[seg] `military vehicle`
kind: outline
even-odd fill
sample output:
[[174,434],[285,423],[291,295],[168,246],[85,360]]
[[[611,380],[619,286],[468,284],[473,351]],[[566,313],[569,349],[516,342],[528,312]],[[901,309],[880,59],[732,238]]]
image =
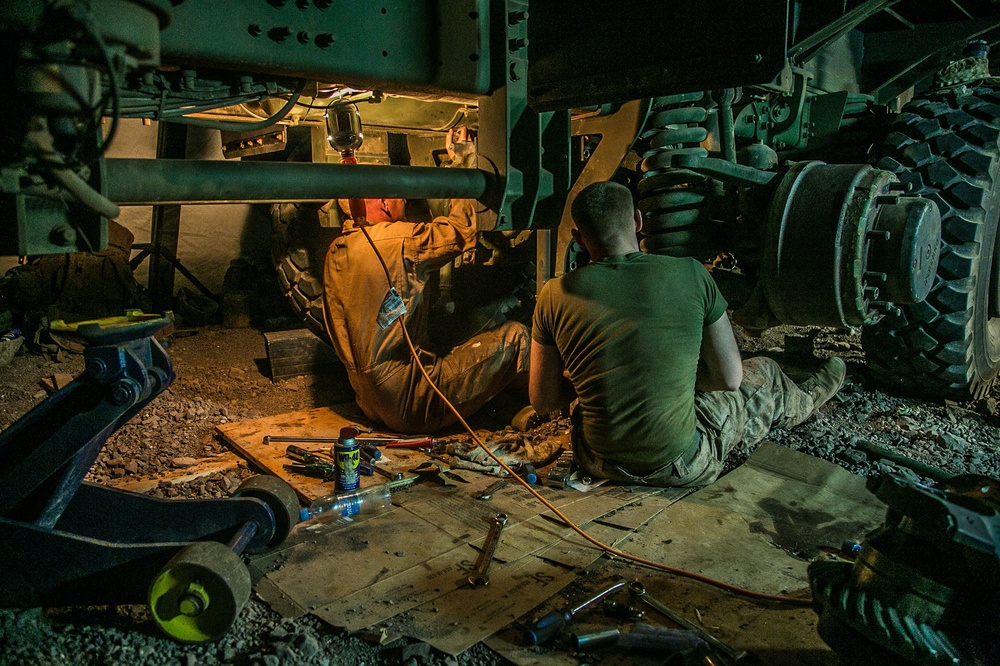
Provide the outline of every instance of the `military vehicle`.
[[[786,324],[862,329],[866,358],[878,378],[901,389],[962,398],[985,396],[1000,369],[1000,265],[997,242],[1000,101],[988,69],[988,49],[1000,33],[1000,6],[987,0],[763,0],[755,3],[565,2],[525,0],[10,0],[0,7],[8,101],[0,163],[4,255],[33,255],[100,248],[106,241],[105,221],[123,206],[224,202],[272,202],[285,240],[279,258],[282,284],[313,329],[322,336],[320,257],[339,224],[338,206],[320,206],[336,198],[399,197],[432,201],[465,196],[483,202],[478,224],[487,247],[471,263],[503,265],[505,255],[530,253],[538,284],[583,260],[568,233],[567,200],[591,181],[613,178],[630,185],[645,216],[644,251],[695,256],[711,267],[740,324],[751,330]],[[159,120],[160,146],[156,161],[103,157],[124,117]],[[176,151],[177,132],[192,124],[221,130],[228,161],[187,161]],[[477,132],[477,164],[472,168],[442,168],[447,132],[462,125]],[[311,246],[302,242],[307,227],[316,227]],[[339,164],[352,150],[357,164]]]

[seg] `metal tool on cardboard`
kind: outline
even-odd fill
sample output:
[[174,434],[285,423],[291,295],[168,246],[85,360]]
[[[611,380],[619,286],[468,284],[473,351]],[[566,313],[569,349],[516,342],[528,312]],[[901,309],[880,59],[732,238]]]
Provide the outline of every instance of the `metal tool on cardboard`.
[[705,658],[709,650],[709,645],[699,636],[692,632],[688,631],[648,625],[639,623],[629,632],[613,628],[585,634],[573,634],[571,643],[577,651],[588,651],[612,645],[623,650],[654,652],[660,657],[672,657],[667,663],[682,666],[701,666],[706,663]]
[[493,520],[481,551],[468,578],[468,582],[475,588],[483,587],[489,584],[489,571],[495,550],[499,543],[501,534],[509,517],[503,513],[497,513]]
[[[436,439],[429,436],[410,436],[378,433],[366,434],[360,433],[354,438],[363,445],[382,446],[392,448],[411,448],[424,447],[436,445]],[[265,445],[269,445],[273,443],[318,443],[335,444],[339,439],[338,437],[324,436],[301,436],[265,435],[262,440]]]
[[428,447],[418,447],[416,450],[430,457],[435,460],[441,461],[450,465],[452,460],[436,452],[432,449]]
[[507,479],[500,479],[484,489],[478,492],[475,496],[476,499],[487,501],[491,499],[492,495],[508,484]]
[[602,605],[601,609],[606,615],[623,620],[633,621],[642,619],[646,613],[634,605],[612,600],[607,600]]
[[373,460],[368,463],[368,466],[376,473],[392,481],[397,481],[403,479],[403,474],[400,472],[389,472],[380,466]]
[[556,635],[577,613],[611,593],[623,587],[629,582],[623,578],[616,581],[581,603],[568,609],[549,613],[536,622],[534,626],[526,632],[526,637],[529,644],[538,645],[548,641]]
[[702,629],[662,603],[648,595],[643,585],[637,581],[633,581],[628,585],[629,592],[636,598],[654,609],[669,619],[697,635],[710,645],[713,649],[723,654],[735,664],[750,664],[759,663],[759,659],[750,653],[730,646]]

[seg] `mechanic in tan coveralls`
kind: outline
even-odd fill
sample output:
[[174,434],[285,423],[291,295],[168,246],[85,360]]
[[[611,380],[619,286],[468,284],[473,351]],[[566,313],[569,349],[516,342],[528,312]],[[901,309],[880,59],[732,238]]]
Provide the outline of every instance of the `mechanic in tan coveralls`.
[[[419,223],[401,221],[405,202],[400,199],[367,199],[365,227],[385,261],[393,285],[406,307],[405,325],[429,375],[464,417],[474,413],[518,376],[527,381],[530,338],[526,326],[514,320],[478,334],[438,356],[428,333],[428,315],[432,304],[424,301],[424,290],[431,273],[475,246],[477,237],[474,200],[452,200],[450,214]],[[336,351],[347,370],[359,405],[366,415],[401,433],[432,432],[455,423],[457,419],[430,387],[410,353],[398,320],[382,328],[376,318],[389,289],[384,269],[360,228],[348,229],[331,244],[327,254],[324,279],[326,324]]]

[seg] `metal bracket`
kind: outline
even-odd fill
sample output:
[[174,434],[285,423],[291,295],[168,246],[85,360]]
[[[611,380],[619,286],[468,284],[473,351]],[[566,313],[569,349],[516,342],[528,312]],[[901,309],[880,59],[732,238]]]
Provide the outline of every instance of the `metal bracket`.
[[568,110],[536,113],[527,106],[528,31],[528,2],[521,0],[506,0],[503,7],[505,15],[493,23],[505,27],[503,48],[494,50],[505,54],[505,61],[493,64],[505,80],[505,85],[481,100],[479,106],[480,126],[478,146],[479,168],[495,175],[483,199],[490,210],[479,213],[479,230],[505,230],[555,226],[569,190],[570,115]]

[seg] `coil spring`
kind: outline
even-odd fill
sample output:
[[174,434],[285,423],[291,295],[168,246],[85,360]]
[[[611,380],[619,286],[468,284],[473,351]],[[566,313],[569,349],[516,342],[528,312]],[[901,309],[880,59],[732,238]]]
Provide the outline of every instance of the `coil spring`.
[[648,253],[678,256],[690,255],[704,233],[698,224],[706,214],[704,204],[711,188],[706,177],[691,171],[671,166],[673,157],[682,154],[705,157],[709,152],[699,144],[708,138],[708,131],[705,126],[709,113],[702,102],[706,93],[698,92],[657,98],[642,137],[649,141],[649,149],[645,152],[640,167],[643,176],[638,185],[639,200],[638,207],[644,216],[642,249]]

